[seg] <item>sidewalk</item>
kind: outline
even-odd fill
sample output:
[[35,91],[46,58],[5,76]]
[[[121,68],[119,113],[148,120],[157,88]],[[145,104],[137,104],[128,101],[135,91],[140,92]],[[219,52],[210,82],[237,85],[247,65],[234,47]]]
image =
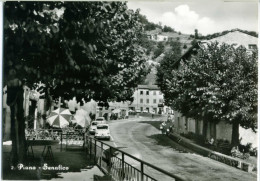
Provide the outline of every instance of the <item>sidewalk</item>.
[[5,180],[75,180],[80,181],[103,180],[107,177],[94,165],[94,163],[87,155],[85,151],[81,149],[83,147],[76,147],[67,150],[63,149],[61,152],[60,145],[56,145],[52,146],[52,151],[54,156],[54,160],[44,160],[41,156],[44,147],[38,146],[34,146],[33,149],[34,154],[34,158],[30,157],[27,159],[25,163],[20,163],[24,165],[19,167],[17,166],[13,168],[10,164],[10,157],[11,145],[2,145],[2,179]]
[[255,173],[256,173],[257,161],[257,160],[252,161],[244,160],[237,158],[232,157],[209,149],[201,146],[195,143],[193,142],[195,141],[190,140],[179,135],[174,133],[171,133],[167,136],[170,138],[181,145],[186,147],[196,152],[197,153],[215,160],[226,164],[248,172]]

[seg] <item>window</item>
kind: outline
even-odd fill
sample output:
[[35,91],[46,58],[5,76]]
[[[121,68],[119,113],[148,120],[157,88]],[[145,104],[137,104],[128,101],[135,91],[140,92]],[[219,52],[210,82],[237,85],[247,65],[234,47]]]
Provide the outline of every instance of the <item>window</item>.
[[159,99],[159,103],[163,103],[163,99]]
[[156,104],[156,99],[153,99],[153,103]]
[[255,44],[250,44],[248,45],[249,49],[257,49],[257,45]]
[[143,99],[141,97],[140,102],[141,103],[143,103]]
[[148,100],[147,98],[146,103],[149,104],[149,99]]
[[143,95],[143,91],[140,91],[140,95]]
[[156,91],[153,91],[153,95],[156,95]]
[[143,107],[140,107],[141,113],[143,111]]
[[162,93],[163,92],[159,91],[159,95],[162,95]]
[[149,95],[149,91],[146,91],[146,95]]
[[104,125],[99,125],[98,124],[97,129],[108,129],[108,126]]

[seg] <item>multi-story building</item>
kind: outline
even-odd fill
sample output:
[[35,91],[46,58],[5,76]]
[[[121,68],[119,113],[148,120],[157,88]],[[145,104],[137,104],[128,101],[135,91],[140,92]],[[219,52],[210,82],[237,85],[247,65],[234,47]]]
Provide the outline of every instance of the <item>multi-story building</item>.
[[160,114],[169,112],[169,108],[165,106],[164,105],[164,96],[157,85],[138,85],[138,86],[133,96],[134,97],[134,101],[128,105],[131,110],[139,110],[142,112],[152,112]]

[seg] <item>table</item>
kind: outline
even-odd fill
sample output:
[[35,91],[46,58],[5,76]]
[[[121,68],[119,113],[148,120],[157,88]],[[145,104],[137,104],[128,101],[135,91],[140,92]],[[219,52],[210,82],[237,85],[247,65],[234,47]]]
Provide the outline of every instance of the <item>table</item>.
[[48,157],[50,157],[50,159],[54,160],[53,154],[51,146],[54,145],[59,144],[59,141],[57,140],[26,140],[27,144],[27,147],[26,152],[29,157],[30,153],[30,150],[33,158],[34,158],[33,146],[44,146],[43,153],[42,151],[42,156],[45,160]]

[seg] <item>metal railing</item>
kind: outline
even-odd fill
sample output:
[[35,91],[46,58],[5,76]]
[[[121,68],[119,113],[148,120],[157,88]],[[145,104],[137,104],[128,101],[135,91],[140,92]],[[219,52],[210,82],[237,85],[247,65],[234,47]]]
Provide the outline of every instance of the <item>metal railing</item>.
[[[118,149],[103,142],[86,135],[85,142],[86,150],[91,159],[94,159],[94,161],[100,169],[111,176],[113,180],[120,181],[148,181],[165,180],[169,180],[184,181],[185,179],[159,168],[154,165],[144,161],[123,151]],[[131,164],[127,162],[129,162],[129,158],[138,164]],[[160,175],[160,178],[155,178],[155,175]],[[157,174],[151,174],[156,172]]]
[[50,129],[26,129],[26,139],[29,140],[58,140],[60,145],[60,147],[61,151],[64,147],[63,145],[65,145],[66,150],[69,146],[82,146],[83,150],[84,149],[85,141],[85,134],[82,129],[76,130],[76,129],[72,131],[73,130]]

